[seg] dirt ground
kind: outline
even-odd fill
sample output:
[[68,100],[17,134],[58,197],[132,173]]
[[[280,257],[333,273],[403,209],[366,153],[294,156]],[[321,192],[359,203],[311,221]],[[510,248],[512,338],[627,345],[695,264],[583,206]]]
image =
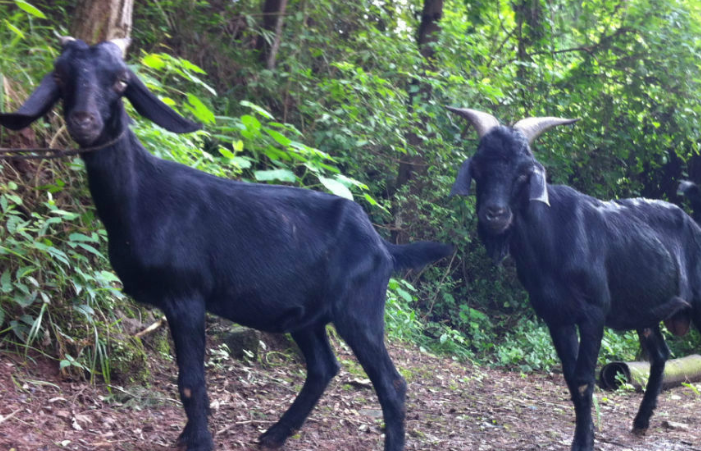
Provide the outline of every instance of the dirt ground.
[[[574,415],[561,374],[519,374],[484,368],[422,353],[412,346],[395,343],[390,346],[395,363],[409,382],[407,413],[407,450],[507,451],[512,450],[569,450],[574,424]],[[171,448],[186,420],[177,398],[175,363],[171,361],[152,361],[153,383],[148,387],[133,386],[113,387],[61,380],[56,363],[38,358],[30,363],[15,355],[0,352],[0,451],[91,450],[149,451]],[[304,366],[285,353],[270,350],[254,363],[239,362],[227,357],[215,345],[208,354],[208,382],[212,410],[211,423],[217,450],[256,450],[256,438],[275,421],[301,388]],[[288,440],[285,451],[328,450],[358,451],[383,449],[381,410],[374,394],[347,348],[342,343],[334,342],[343,367],[300,432]],[[639,438],[629,432],[642,395],[634,392],[598,392],[596,449],[608,451],[701,451],[701,384],[696,388],[682,387],[663,392],[648,435]]]

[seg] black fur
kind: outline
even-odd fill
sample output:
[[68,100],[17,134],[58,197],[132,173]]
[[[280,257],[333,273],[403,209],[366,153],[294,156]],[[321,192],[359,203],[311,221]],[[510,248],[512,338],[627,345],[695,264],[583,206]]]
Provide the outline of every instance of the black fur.
[[534,167],[538,165],[520,131],[499,126],[483,137],[469,165],[470,177],[464,174],[458,177],[456,190],[465,192],[470,178],[476,181],[479,235],[492,258],[499,262],[508,250],[515,260],[519,279],[528,292],[532,306],[549,327],[554,345],[562,362],[564,375],[572,396],[577,418],[572,451],[593,451],[594,438],[591,408],[597,358],[605,326],[621,330],[637,329],[651,359],[651,371],[646,393],[634,422],[634,429],[641,432],[647,429],[661,386],[662,374],[669,352],[659,329],[660,321],[694,322],[701,329],[701,228],[679,208],[667,202],[633,199],[604,202],[562,185],[546,185],[550,205],[533,200]]
[[[386,288],[391,272],[400,268],[419,267],[450,254],[453,247],[436,243],[420,243],[398,247],[382,240],[359,205],[334,195],[289,187],[244,183],[218,178],[177,163],[161,160],[148,153],[129,129],[121,95],[130,99],[140,113],[175,132],[193,131],[199,127],[181,117],[153,96],[122,61],[111,42],[89,47],[80,40],[68,44],[54,66],[69,132],[83,147],[107,143],[125,133],[114,145],[84,155],[91,193],[109,237],[109,258],[127,293],[140,302],[155,305],[165,311],[174,341],[179,370],[178,385],[188,421],[178,441],[189,451],[210,451],[213,446],[207,418],[208,408],[204,368],[205,338],[205,310],[244,325],[271,332],[290,332],[305,356],[308,375],[300,394],[281,419],[260,438],[263,445],[278,448],[304,421],[339,368],[326,336],[325,325],[331,321],[355,353],[377,391],[386,424],[385,451],[400,451],[404,443],[404,402],[406,386],[385,349],[383,316]],[[34,121],[57,100],[42,86],[42,98],[26,109]],[[0,125],[11,126],[18,124],[14,115],[0,115]]]
[[679,186],[678,193],[686,197],[688,200],[691,207],[691,215],[698,224],[701,224],[701,190],[697,184],[689,181],[681,181]]

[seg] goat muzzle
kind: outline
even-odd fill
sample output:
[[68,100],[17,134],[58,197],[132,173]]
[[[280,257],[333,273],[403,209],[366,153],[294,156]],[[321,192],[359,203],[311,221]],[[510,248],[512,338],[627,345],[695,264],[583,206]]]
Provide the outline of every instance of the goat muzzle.
[[488,232],[496,234],[500,234],[507,230],[511,224],[513,215],[508,208],[493,206],[488,206],[483,209],[478,216],[480,221],[481,221]]

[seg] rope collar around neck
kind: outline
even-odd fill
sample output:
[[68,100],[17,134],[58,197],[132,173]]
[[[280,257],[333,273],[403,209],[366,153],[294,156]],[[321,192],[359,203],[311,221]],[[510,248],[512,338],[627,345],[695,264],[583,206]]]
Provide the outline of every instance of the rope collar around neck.
[[100,145],[88,147],[63,150],[52,148],[0,148],[0,160],[18,160],[41,159],[53,159],[85,153],[96,151],[109,147],[115,144],[124,137],[128,129],[125,129],[114,139]]

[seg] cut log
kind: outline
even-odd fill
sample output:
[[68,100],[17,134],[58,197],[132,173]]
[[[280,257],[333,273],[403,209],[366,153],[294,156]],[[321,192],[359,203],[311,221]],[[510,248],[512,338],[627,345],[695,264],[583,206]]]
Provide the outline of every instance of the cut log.
[[[623,381],[633,386],[637,390],[642,391],[645,387],[648,381],[650,366],[649,362],[612,362],[602,367],[599,377],[599,381],[602,388],[611,390],[615,390],[621,386]],[[667,389],[680,385],[685,382],[690,383],[701,381],[701,355],[691,355],[683,358],[668,360],[665,366],[662,388]]]

